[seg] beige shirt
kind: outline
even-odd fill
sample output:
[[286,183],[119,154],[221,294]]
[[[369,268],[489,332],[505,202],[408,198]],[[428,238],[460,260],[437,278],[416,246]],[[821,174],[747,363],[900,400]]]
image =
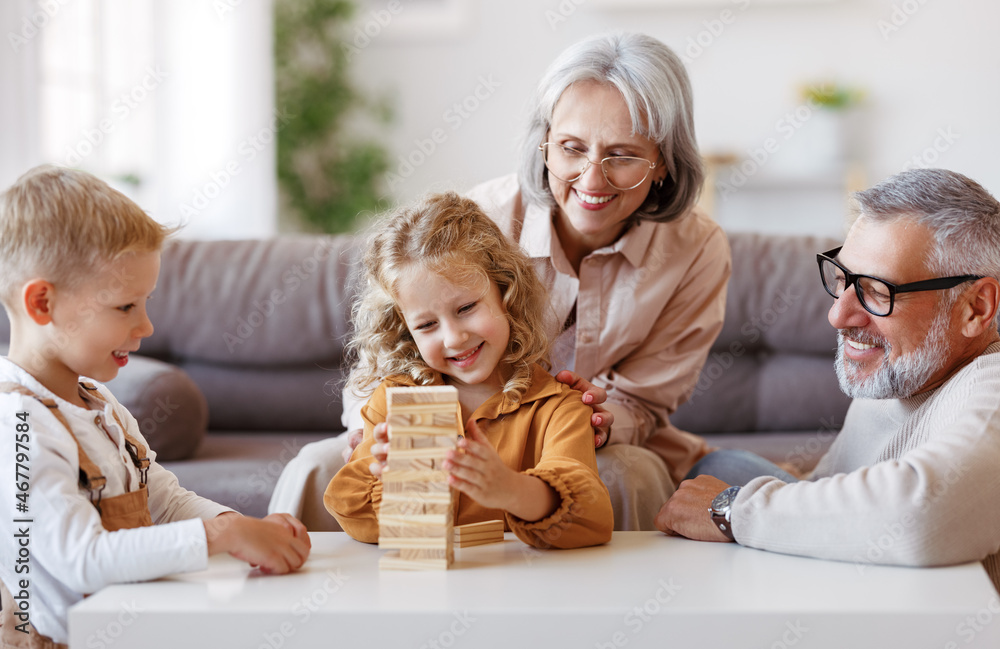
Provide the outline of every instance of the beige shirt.
[[[608,390],[607,409],[615,415],[611,442],[645,446],[663,458],[676,482],[681,480],[692,465],[709,450],[703,439],[673,427],[668,418],[691,395],[710,348],[721,329],[731,262],[727,238],[718,224],[696,211],[670,223],[643,222],[629,229],[618,241],[585,257],[577,274],[572,268],[554,230],[549,207],[523,204],[516,176],[510,175],[479,185],[467,193],[533,260],[540,278],[550,293],[552,311],[547,319],[550,339],[556,341],[576,304],[575,344],[573,348],[573,371]],[[553,366],[553,374],[565,368]]]

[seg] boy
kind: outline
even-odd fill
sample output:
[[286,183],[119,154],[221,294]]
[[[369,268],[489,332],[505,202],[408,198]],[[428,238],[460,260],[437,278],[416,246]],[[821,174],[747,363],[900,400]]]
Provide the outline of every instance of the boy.
[[88,380],[110,381],[153,329],[145,309],[157,281],[162,243],[169,230],[156,223],[128,198],[85,172],[45,166],[30,170],[0,197],[0,298],[11,322],[10,355],[0,358],[0,500],[5,529],[0,536],[0,577],[3,581],[0,646],[47,646],[68,641],[68,608],[87,594],[114,583],[152,579],[171,573],[205,569],[208,556],[224,551],[269,573],[284,573],[301,567],[311,548],[304,526],[291,516],[274,514],[262,520],[246,517],[180,487],[174,475],[157,464],[133,418],[105,387]]

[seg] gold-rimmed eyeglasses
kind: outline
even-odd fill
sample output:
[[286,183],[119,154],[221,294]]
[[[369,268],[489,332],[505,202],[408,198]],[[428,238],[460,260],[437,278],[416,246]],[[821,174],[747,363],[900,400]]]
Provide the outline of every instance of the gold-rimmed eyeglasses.
[[584,152],[552,142],[544,142],[538,148],[543,157],[545,166],[553,176],[565,182],[574,182],[582,176],[591,164],[599,165],[607,182],[613,187],[621,191],[629,190],[641,185],[658,163],[643,158],[628,156],[608,156],[597,162],[591,161]]

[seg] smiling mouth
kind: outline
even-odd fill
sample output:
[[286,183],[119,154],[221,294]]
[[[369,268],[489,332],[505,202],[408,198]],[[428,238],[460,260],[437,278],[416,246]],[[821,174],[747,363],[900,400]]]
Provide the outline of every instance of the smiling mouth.
[[573,189],[575,195],[583,202],[593,205],[597,205],[604,204],[612,200],[616,196],[612,195],[596,196],[583,193],[576,189]]
[[479,345],[465,353],[460,356],[449,357],[449,360],[460,362],[464,361],[468,359],[481,349],[484,343],[480,343]]
[[853,348],[859,350],[865,350],[872,349],[876,347],[876,345],[863,343],[848,339],[845,338],[846,343]]

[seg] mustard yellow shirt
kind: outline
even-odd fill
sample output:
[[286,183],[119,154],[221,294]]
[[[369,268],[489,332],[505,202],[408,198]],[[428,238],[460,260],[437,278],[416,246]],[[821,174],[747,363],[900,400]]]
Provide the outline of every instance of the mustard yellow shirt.
[[[485,435],[508,467],[543,480],[557,492],[561,503],[552,515],[537,522],[527,522],[500,510],[483,507],[466,495],[457,491],[456,525],[499,519],[524,542],[538,548],[573,548],[601,544],[610,540],[613,527],[613,512],[607,489],[598,476],[590,417],[593,409],[582,403],[581,394],[559,383],[539,366],[535,366],[532,383],[519,404],[510,403],[499,391],[477,408],[472,417],[484,427]],[[409,377],[395,376],[382,381],[362,410],[364,422],[364,440],[355,450],[350,461],[332,479],[325,493],[324,504],[349,535],[361,541],[373,543],[378,541],[378,513],[383,484],[369,471],[374,426],[386,420],[386,388],[415,385]],[[439,374],[433,384],[444,384]]]

